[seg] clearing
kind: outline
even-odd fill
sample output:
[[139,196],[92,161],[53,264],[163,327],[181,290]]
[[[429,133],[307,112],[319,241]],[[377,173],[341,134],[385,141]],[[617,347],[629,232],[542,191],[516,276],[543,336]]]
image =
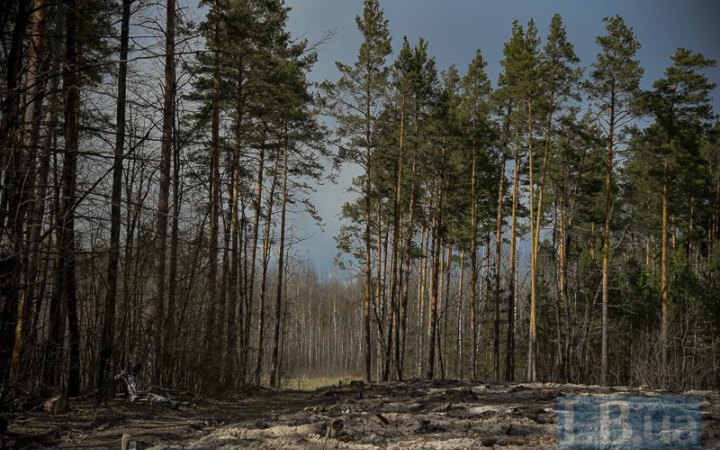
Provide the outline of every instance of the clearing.
[[[559,396],[646,397],[669,394],[665,392],[549,383],[517,384],[493,384],[450,381],[409,381],[368,384],[357,382],[321,388],[313,391],[272,391],[263,389],[247,394],[221,400],[181,398],[181,405],[175,410],[159,404],[132,403],[119,399],[97,408],[91,400],[69,399],[70,413],[52,416],[40,411],[3,413],[10,423],[0,448],[119,449],[123,433],[129,434],[139,449],[332,449],[465,449],[491,447],[514,449],[556,449],[556,400]],[[720,391],[690,391],[681,394],[702,398],[703,448],[720,449]]]

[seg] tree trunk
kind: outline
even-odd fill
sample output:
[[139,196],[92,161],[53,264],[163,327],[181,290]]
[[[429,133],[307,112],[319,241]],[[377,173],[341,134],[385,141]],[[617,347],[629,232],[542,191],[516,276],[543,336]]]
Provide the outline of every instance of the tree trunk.
[[[394,336],[394,359],[396,374],[401,379],[400,366],[400,346],[398,293],[399,289],[398,284],[398,276],[400,251],[399,247],[400,243],[402,207],[401,203],[404,157],[405,108],[405,97],[402,95],[400,109],[400,130],[398,156],[396,163],[395,174],[395,186],[392,249],[391,262],[390,304],[392,317],[391,324],[392,336]],[[390,332],[388,335],[388,347],[391,345]],[[388,348],[388,355],[391,349]]]
[[275,317],[273,338],[272,361],[270,380],[271,387],[276,388],[280,385],[280,361],[279,357],[280,345],[280,334],[282,322],[282,306],[284,266],[285,258],[285,236],[287,196],[288,160],[288,147],[287,128],[285,131],[285,141],[283,155],[283,171],[280,231],[280,235],[278,265],[278,276],[275,309]]
[[439,227],[438,220],[434,219],[435,223],[432,228],[431,275],[431,288],[429,305],[428,310],[429,330],[428,337],[428,358],[427,363],[426,378],[433,379],[434,375],[436,338],[437,334],[437,306],[439,295],[440,253],[442,250],[439,244]]
[[[509,265],[510,272],[509,279],[508,307],[507,316],[506,373],[506,381],[514,381],[515,367],[515,306],[516,284],[516,243],[517,221],[517,208],[519,197],[518,191],[520,158],[519,151],[519,142],[517,142],[514,161],[513,180],[513,191],[511,221],[511,245]],[[499,335],[499,322],[496,326]]]
[[364,120],[365,120],[365,162],[366,166],[365,197],[364,201],[365,207],[365,234],[364,238],[365,250],[365,284],[363,314],[364,340],[364,356],[365,364],[364,377],[366,382],[371,382],[372,347],[370,315],[372,282],[371,263],[371,221],[372,189],[370,173],[372,158],[372,122],[370,85],[369,80],[366,84]]
[[608,376],[608,314],[609,292],[609,265],[610,229],[612,205],[612,182],[613,162],[615,122],[615,96],[614,91],[611,95],[608,148],[606,173],[605,180],[605,197],[602,256],[602,331],[601,354],[601,385],[607,385],[609,381]]
[[[472,155],[471,182],[471,196],[472,200],[471,209],[471,238],[470,261],[471,265],[470,284],[470,294],[471,296],[469,317],[470,321],[471,345],[471,361],[470,376],[471,380],[476,380],[477,352],[477,320],[476,316],[477,302],[477,292],[478,270],[477,258],[478,254],[478,244],[477,240],[478,226],[477,169],[477,153],[473,148]],[[502,201],[500,199],[500,210]],[[503,189],[499,186],[499,190]],[[503,185],[501,180],[500,185]]]
[[537,335],[536,313],[537,305],[537,254],[539,234],[535,230],[539,231],[540,221],[539,217],[535,221],[535,202],[534,181],[533,177],[534,173],[533,148],[533,127],[532,104],[529,100],[527,105],[528,119],[528,154],[529,176],[530,227],[531,239],[530,275],[531,279],[531,295],[528,352],[527,378],[530,383],[536,381]]
[[122,176],[125,136],[126,85],[128,65],[129,25],[131,0],[122,0],[122,6],[121,29],[118,80],[118,94],[116,110],[116,136],[114,156],[112,193],[110,241],[110,247],[108,256],[107,281],[103,327],[101,338],[97,384],[99,398],[106,399],[111,395],[110,380],[112,376],[112,358],[114,350],[114,332],[118,279],[118,272],[120,249],[121,206],[122,188]]
[[[173,151],[173,177],[172,181],[173,195],[172,217],[171,226],[169,270],[168,303],[167,327],[165,327],[164,338],[166,345],[166,366],[163,371],[168,377],[168,381],[172,381],[172,376],[175,372],[174,364],[177,358],[177,344],[173,340],[175,325],[175,309],[177,304],[178,276],[178,262],[179,220],[181,209],[183,191],[180,176],[181,169],[180,146],[176,141]],[[177,141],[177,134],[174,134],[174,140]]]
[[[433,379],[436,348],[436,344],[438,339],[438,315],[437,311],[439,299],[441,294],[439,286],[440,266],[440,253],[443,251],[441,243],[442,214],[443,202],[443,178],[442,173],[437,181],[436,196],[437,200],[433,228],[433,244],[432,291],[430,301],[429,311],[430,329],[428,347],[428,365],[426,374],[426,378]],[[443,148],[442,153],[442,157],[444,157],[445,152]]]
[[[62,174],[62,195],[58,220],[58,240],[59,254],[56,270],[56,287],[54,295],[58,296],[57,303],[66,307],[69,332],[69,341],[67,395],[74,396],[80,392],[80,350],[75,271],[75,232],[74,227],[75,213],[77,166],[77,154],[79,141],[78,120],[80,94],[77,44],[77,12],[75,0],[67,0],[66,39],[65,68],[63,72],[63,83],[65,95],[65,155]],[[62,339],[64,325],[56,337]],[[56,376],[59,371],[59,366],[56,370]]]
[[567,291],[567,247],[565,199],[562,195],[559,198],[558,219],[557,217],[558,225],[558,286],[559,302],[565,310],[565,336],[561,377],[562,381],[568,382],[569,372],[570,346],[570,335],[571,331],[570,316],[570,308]]
[[232,154],[230,171],[232,176],[228,188],[229,195],[228,206],[230,213],[230,237],[231,241],[230,272],[229,276],[226,327],[226,338],[227,360],[224,367],[225,372],[224,377],[225,383],[230,387],[237,386],[235,370],[237,355],[237,323],[242,323],[242,318],[238,319],[237,315],[238,305],[237,299],[243,297],[239,295],[239,286],[240,279],[239,268],[240,236],[241,232],[239,212],[240,155],[243,138],[242,128],[244,116],[245,98],[243,82],[244,65],[241,57],[238,66],[238,85],[236,99],[235,143]]
[[263,190],[263,181],[265,158],[265,143],[263,142],[260,147],[259,152],[258,170],[256,180],[256,189],[254,203],[254,209],[255,219],[253,223],[253,235],[251,241],[250,260],[245,264],[250,266],[250,273],[249,278],[246,282],[245,317],[244,331],[245,341],[241,361],[242,368],[241,373],[242,379],[245,380],[246,372],[249,368],[250,338],[250,326],[252,322],[252,307],[253,303],[257,248],[260,221],[262,215],[261,210],[261,206]]
[[277,187],[278,173],[280,156],[279,151],[276,155],[273,171],[273,177],[271,183],[267,201],[267,212],[263,244],[262,266],[259,303],[258,322],[258,340],[256,364],[254,375],[256,386],[260,386],[262,375],[262,366],[264,354],[265,303],[266,291],[267,272],[269,261],[269,256],[271,245],[271,238],[272,216],[276,185]]
[[668,342],[667,338],[668,326],[669,291],[667,270],[668,236],[668,161],[664,161],[664,168],[662,186],[662,214],[661,247],[661,344],[661,368],[660,373],[662,377],[667,377],[667,362]]
[[419,377],[423,376],[424,369],[423,360],[425,331],[425,304],[426,288],[428,276],[428,264],[431,260],[430,233],[430,226],[424,225],[421,233],[422,239],[423,256],[421,260],[420,272],[418,282],[418,316],[417,333],[418,341],[416,353],[417,353],[417,372]]
[[403,380],[405,352],[407,341],[407,321],[411,267],[411,253],[414,235],[415,180],[416,168],[416,152],[413,151],[411,167],[411,178],[410,193],[407,222],[408,226],[405,238],[405,244],[403,248],[403,263],[400,267],[400,272],[399,281],[402,291],[402,322],[401,326],[402,344],[399,366],[398,380]]
[[154,379],[158,382],[160,373],[163,356],[162,338],[164,333],[165,314],[164,310],[166,266],[166,252],[167,230],[169,209],[170,173],[171,154],[173,139],[174,109],[175,81],[175,25],[176,19],[175,0],[167,0],[166,13],[165,76],[161,155],[160,162],[160,176],[156,227],[156,244],[155,255],[157,267],[156,274],[156,292],[154,322],[154,332],[155,368]]
[[[495,242],[496,246],[494,278],[494,293],[493,297],[494,311],[497,311],[497,317],[494,317],[494,322],[493,331],[494,335],[493,340],[493,376],[499,377],[499,315],[501,291],[501,258],[502,236],[503,210],[504,183],[505,179],[506,161],[504,156],[502,156],[499,178],[500,177],[498,192]],[[508,334],[507,349],[507,355],[511,355],[510,348],[510,337]],[[512,373],[510,369],[510,361],[508,358],[506,369],[508,374]],[[474,359],[477,350],[474,350]],[[498,368],[494,369],[497,364]]]
[[[12,355],[18,318],[18,305],[20,301],[22,265],[25,248],[23,229],[27,207],[27,197],[29,193],[25,185],[27,176],[31,165],[26,150],[23,146],[20,119],[21,115],[21,71],[23,67],[24,41],[31,8],[31,0],[20,0],[17,4],[17,11],[5,71],[7,88],[3,104],[2,119],[0,126],[0,202],[0,268],[0,383],[5,382],[10,375]],[[6,4],[3,9],[11,6]]]
[[[26,88],[27,106],[24,113],[24,123],[22,135],[22,149],[28,162],[27,179],[37,185],[32,193],[42,193],[49,165],[49,154],[43,153],[40,164],[41,168],[37,178],[40,182],[35,182],[36,177],[35,170],[36,149],[39,141],[40,120],[44,93],[41,88],[43,82],[41,71],[45,45],[47,6],[44,0],[35,0],[33,7],[33,30],[28,51],[27,73],[25,84]],[[24,254],[25,280],[24,286],[19,289],[17,312],[17,319],[10,371],[10,383],[17,383],[20,360],[29,317],[30,308],[33,298],[35,279],[37,274],[38,252],[44,207],[44,195],[31,199],[25,194],[26,201],[31,204],[27,222],[28,247]]]
[[[211,137],[211,154],[210,205],[208,241],[209,246],[208,257],[209,262],[208,279],[208,298],[207,321],[206,358],[210,358],[219,343],[219,338],[218,324],[216,318],[218,312],[217,279],[218,238],[219,233],[220,183],[219,165],[220,153],[220,82],[220,29],[219,16],[221,12],[219,1],[215,0],[213,4],[214,15],[213,46],[213,71]],[[210,360],[210,378],[214,380],[218,378],[218,369],[220,361]]]

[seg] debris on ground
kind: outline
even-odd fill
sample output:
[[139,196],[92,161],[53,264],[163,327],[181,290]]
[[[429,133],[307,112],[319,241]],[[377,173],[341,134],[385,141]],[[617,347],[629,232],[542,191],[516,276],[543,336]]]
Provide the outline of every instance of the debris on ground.
[[[608,398],[665,395],[665,392],[624,388],[545,383],[519,384],[494,384],[427,380],[334,386],[311,391],[277,391],[261,390],[238,397],[220,400],[198,399],[178,402],[178,409],[170,409],[164,404],[116,399],[99,407],[90,399],[69,399],[71,410],[63,416],[51,416],[41,411],[29,411],[4,414],[9,423],[5,446],[9,449],[59,448],[66,449],[119,448],[123,435],[132,436],[131,440],[140,450],[221,449],[287,449],[318,450],[340,449],[361,450],[422,448],[443,450],[476,448],[531,449],[557,449],[557,398],[565,396],[588,396]],[[702,399],[702,448],[720,448],[720,391],[692,391],[683,394]]]
[[59,415],[68,413],[67,399],[62,395],[58,395],[46,400],[43,404],[43,411],[51,415]]
[[115,381],[123,381],[126,385],[128,396],[130,402],[141,402],[166,404],[174,409],[178,407],[178,402],[169,395],[160,395],[155,393],[138,391],[136,382],[133,375],[124,370],[115,376]]

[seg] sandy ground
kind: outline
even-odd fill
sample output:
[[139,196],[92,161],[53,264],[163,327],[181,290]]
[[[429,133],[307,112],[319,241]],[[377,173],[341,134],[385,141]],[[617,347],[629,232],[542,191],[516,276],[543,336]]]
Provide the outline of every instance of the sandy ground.
[[[656,396],[665,393],[593,386],[550,384],[491,384],[445,381],[411,381],[402,383],[382,383],[366,386],[361,383],[323,388],[315,391],[260,391],[247,395],[219,400],[180,398],[184,403],[178,408],[116,400],[99,407],[90,400],[69,399],[70,413],[53,416],[40,411],[20,411],[2,414],[9,422],[7,433],[1,438],[0,449],[62,448],[66,449],[119,448],[122,435],[128,433],[139,449],[169,450],[176,449],[466,449],[493,447],[511,449],[556,449],[556,397],[589,395],[603,397]],[[702,448],[720,449],[720,391],[691,391],[684,394],[702,398]]]

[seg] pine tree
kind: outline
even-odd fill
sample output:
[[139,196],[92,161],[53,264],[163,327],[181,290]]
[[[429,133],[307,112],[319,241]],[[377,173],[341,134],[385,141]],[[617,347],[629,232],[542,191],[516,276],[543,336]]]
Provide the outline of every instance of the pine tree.
[[[531,250],[535,261],[532,276],[537,277],[540,242],[540,231],[542,224],[546,178],[551,158],[551,152],[555,146],[556,129],[562,126],[562,122],[569,113],[570,102],[579,100],[579,85],[582,69],[578,68],[579,59],[575,54],[573,45],[567,41],[565,29],[560,14],[555,14],[551,20],[549,34],[541,55],[541,64],[539,68],[543,95],[540,101],[539,121],[544,129],[543,153],[537,190],[535,217],[533,246]],[[558,286],[558,300],[559,308],[569,308],[566,288],[564,258],[564,253],[561,259]],[[530,352],[535,353],[529,356],[533,364],[537,364],[537,333],[531,339]],[[566,374],[569,345],[566,340],[565,350],[560,357],[560,364]],[[533,297],[537,296],[536,281],[531,288]],[[531,329],[537,329],[535,324],[531,323]],[[538,370],[532,367],[533,376]],[[564,249],[564,242],[559,245]],[[561,200],[560,207],[565,206]]]
[[470,307],[471,359],[470,379],[476,379],[477,373],[478,329],[477,331],[478,285],[479,268],[478,261],[478,241],[483,214],[492,210],[492,205],[486,200],[492,197],[492,172],[497,170],[491,162],[492,158],[488,148],[494,136],[494,127],[490,120],[492,104],[490,81],[485,71],[487,63],[478,49],[468,68],[467,73],[462,81],[462,111],[469,149],[471,153],[470,208]]
[[[531,248],[535,249],[534,216],[533,142],[535,133],[533,111],[534,105],[539,104],[540,86],[540,76],[539,41],[535,24],[532,20],[528,23],[526,31],[516,20],[513,24],[512,39],[505,44],[503,52],[505,57],[501,63],[503,70],[496,95],[500,104],[504,105],[508,112],[507,120],[514,144],[513,153],[513,188],[511,236],[510,271],[508,302],[508,322],[506,358],[506,379],[514,380],[515,338],[515,299],[515,245],[520,187],[520,177],[523,166],[522,148],[527,148],[527,162],[529,170]],[[500,379],[499,336],[500,332],[499,303],[495,306],[493,338],[493,379]],[[530,329],[528,379],[534,379],[535,316],[535,305],[534,288],[531,286]],[[534,287],[535,259],[531,251],[531,283]]]
[[655,178],[661,195],[661,266],[660,271],[661,313],[661,325],[660,342],[663,371],[667,370],[668,340],[668,319],[671,294],[668,281],[668,215],[674,199],[693,199],[692,180],[700,170],[701,159],[699,151],[703,127],[712,116],[710,93],[715,87],[703,72],[717,63],[687,49],[678,49],[672,57],[673,65],[666,70],[665,77],[654,82],[652,91],[645,94],[640,101],[641,106],[655,118],[655,123],[643,134],[650,144],[642,147],[644,151],[652,153],[645,157],[642,166],[648,177]]
[[623,130],[631,119],[633,102],[639,88],[639,83],[643,70],[635,59],[635,55],[640,46],[634,35],[633,29],[627,26],[620,16],[604,19],[607,35],[596,38],[601,50],[592,66],[591,77],[586,88],[598,112],[598,119],[606,135],[607,149],[607,160],[605,180],[605,200],[602,233],[602,338],[601,363],[601,383],[605,385],[609,384],[608,373],[608,310],[610,298],[610,238],[611,216],[613,209],[613,172],[617,147],[620,142]]
[[364,376],[366,381],[371,381],[371,361],[372,351],[370,315],[372,288],[372,246],[371,235],[373,203],[372,180],[370,176],[370,169],[373,164],[374,151],[377,145],[376,126],[379,109],[383,102],[387,90],[388,70],[386,66],[386,57],[392,52],[387,22],[378,0],[365,0],[363,15],[356,17],[356,23],[363,37],[363,42],[360,48],[357,61],[351,66],[338,62],[337,66],[341,74],[339,81],[333,85],[328,83],[324,85],[327,97],[332,103],[333,113],[340,125],[339,134],[346,140],[342,145],[340,158],[360,165],[365,171],[363,192],[364,200],[364,266],[365,286],[363,312],[364,339],[363,343],[364,359]]

